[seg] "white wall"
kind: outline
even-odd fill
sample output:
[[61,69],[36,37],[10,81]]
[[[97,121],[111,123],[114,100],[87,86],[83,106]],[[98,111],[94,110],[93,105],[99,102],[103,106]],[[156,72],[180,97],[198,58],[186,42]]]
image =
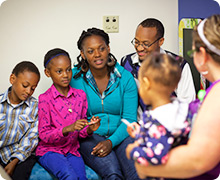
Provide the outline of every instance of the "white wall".
[[19,62],[25,60],[29,60],[35,63],[41,71],[41,79],[37,88],[34,94],[35,98],[49,88],[52,81],[44,76],[43,59],[46,52],[51,49],[57,47],[65,49],[69,52],[73,62],[76,62],[76,57],[79,53],[76,43],[82,31],[92,27],[102,28],[102,17],[105,15],[119,15],[119,33],[109,33],[111,52],[119,59],[123,56],[134,51],[134,49],[130,42],[133,39],[137,25],[143,20],[150,17],[154,17],[160,19],[163,23],[165,27],[165,41],[163,48],[170,50],[176,53],[178,52],[178,0],[89,0],[7,0],[0,6],[0,78],[0,92],[4,92],[9,87],[9,76],[14,66]]

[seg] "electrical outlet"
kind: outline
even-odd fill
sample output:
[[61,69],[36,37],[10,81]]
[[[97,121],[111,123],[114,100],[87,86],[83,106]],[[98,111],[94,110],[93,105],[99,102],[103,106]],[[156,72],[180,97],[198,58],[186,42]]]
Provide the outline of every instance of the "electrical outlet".
[[118,33],[119,31],[119,16],[103,16],[103,30],[108,33]]

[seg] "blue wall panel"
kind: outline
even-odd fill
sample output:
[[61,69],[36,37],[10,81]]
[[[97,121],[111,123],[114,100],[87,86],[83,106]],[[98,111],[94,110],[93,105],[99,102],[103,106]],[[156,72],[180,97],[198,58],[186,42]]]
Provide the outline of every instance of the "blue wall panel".
[[180,0],[178,1],[179,11],[179,21],[183,18],[200,18],[202,19],[210,16],[214,14],[220,14],[220,7],[218,3],[216,1],[212,0]]

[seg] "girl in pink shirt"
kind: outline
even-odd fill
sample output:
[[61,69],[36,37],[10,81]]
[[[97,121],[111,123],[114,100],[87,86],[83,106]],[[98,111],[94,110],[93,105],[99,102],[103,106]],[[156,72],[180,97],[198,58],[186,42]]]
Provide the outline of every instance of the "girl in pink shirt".
[[69,86],[72,75],[71,64],[71,60],[68,53],[61,49],[56,48],[47,52],[44,59],[45,74],[52,79],[53,85],[44,93],[39,96],[38,113],[39,124],[38,128],[40,141],[36,150],[36,154],[39,158],[39,161],[42,166],[59,179],[71,180],[78,179],[86,179],[85,169],[83,160],[78,150],[79,146],[78,138],[84,138],[93,133],[93,131],[97,130],[100,124],[100,120],[99,117],[93,117],[89,123],[86,116],[87,108],[87,101],[85,92],[82,90],[75,89]]

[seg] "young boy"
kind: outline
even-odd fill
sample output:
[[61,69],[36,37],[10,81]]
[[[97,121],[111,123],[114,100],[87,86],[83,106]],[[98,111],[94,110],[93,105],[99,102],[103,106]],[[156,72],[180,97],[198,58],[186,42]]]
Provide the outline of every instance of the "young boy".
[[[144,61],[139,71],[139,80],[140,84],[139,93],[145,104],[150,105],[152,109],[143,113],[143,120],[139,121],[140,125],[133,123],[128,126],[128,132],[131,137],[136,138],[136,141],[128,146],[126,150],[127,154],[127,157],[132,159],[139,163],[147,166],[148,164],[157,165],[166,163],[168,157],[168,153],[171,148],[181,143],[185,143],[187,139],[187,136],[190,130],[191,120],[191,116],[188,114],[189,110],[189,105],[171,96],[179,81],[181,76],[181,72],[178,61],[170,56],[165,54],[152,54]],[[148,177],[148,179],[157,179]]]
[[37,86],[40,79],[40,74],[38,69],[32,62],[24,61],[17,64],[14,68],[10,77],[10,81],[11,85],[6,92],[0,95],[0,162],[3,167],[8,174],[14,179],[19,180],[23,180],[28,179],[32,168],[36,161],[34,157],[31,154],[38,142],[38,104],[36,99],[31,96]]

